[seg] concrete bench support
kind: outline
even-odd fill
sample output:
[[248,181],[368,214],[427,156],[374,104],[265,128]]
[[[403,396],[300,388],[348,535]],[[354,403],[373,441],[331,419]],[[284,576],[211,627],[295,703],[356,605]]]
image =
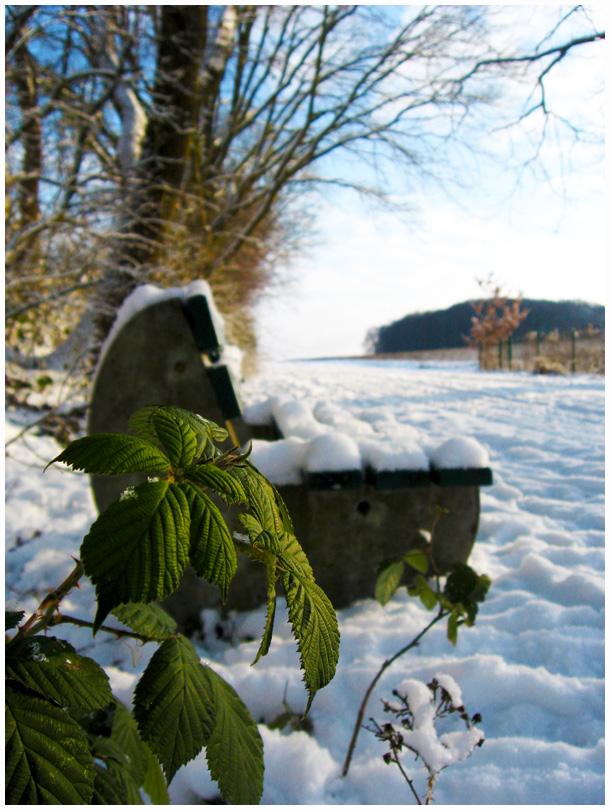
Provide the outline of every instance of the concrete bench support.
[[[421,529],[429,530],[439,505],[444,511],[436,526],[433,545],[434,558],[441,572],[448,573],[456,562],[465,562],[475,541],[479,518],[479,485],[491,483],[491,470],[467,471],[462,477],[433,471],[380,473],[354,471],[312,474],[303,485],[278,487],[293,520],[297,537],[308,555],[317,580],[336,607],[345,607],[355,600],[374,596],[377,565],[386,559],[399,557],[411,548],[422,546]],[[244,443],[256,433],[245,424],[228,369],[220,363],[221,349],[206,304],[197,296],[197,301],[166,298],[134,313],[108,346],[95,379],[87,432],[128,432],[128,419],[135,410],[148,405],[173,405],[194,411],[228,428],[231,435],[224,448]],[[220,607],[219,590],[188,571],[181,587],[164,603],[185,631],[196,625],[202,607]],[[247,610],[266,602],[263,568],[240,556],[238,572],[230,588],[227,609]],[[145,476],[93,477],[92,488],[98,509],[104,510],[126,487],[140,483]],[[241,531],[231,510],[226,517],[232,530]],[[270,428],[275,439],[278,430]]]

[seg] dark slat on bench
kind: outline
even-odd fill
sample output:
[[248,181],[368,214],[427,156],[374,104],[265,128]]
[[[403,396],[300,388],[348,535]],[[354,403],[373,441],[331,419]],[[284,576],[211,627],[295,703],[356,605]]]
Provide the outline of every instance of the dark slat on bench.
[[235,390],[228,367],[224,365],[217,366],[208,366],[207,373],[215,393],[218,404],[226,420],[231,420],[241,416],[242,412]]
[[204,295],[197,295],[189,298],[184,302],[185,314],[200,352],[210,355],[212,360],[218,359],[222,347],[217,334],[207,299]]
[[441,487],[490,486],[493,482],[493,477],[491,468],[472,468],[468,469],[454,468],[436,468],[432,467],[430,473],[431,481]]
[[366,474],[366,481],[380,490],[393,490],[407,488],[426,487],[430,485],[431,478],[429,470],[406,470],[380,471],[369,468]]
[[364,484],[364,478],[361,470],[348,470],[346,471],[337,471],[311,472],[306,475],[306,486],[312,490],[348,490],[359,489]]

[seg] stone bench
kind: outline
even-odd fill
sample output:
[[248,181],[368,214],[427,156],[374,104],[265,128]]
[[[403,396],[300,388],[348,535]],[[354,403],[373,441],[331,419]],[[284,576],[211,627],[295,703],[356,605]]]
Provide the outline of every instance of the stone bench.
[[[175,405],[198,413],[227,428],[230,435],[224,449],[254,440],[253,462],[275,483],[287,506],[298,538],[310,560],[317,580],[336,607],[343,607],[360,598],[373,597],[378,563],[401,555],[422,543],[420,530],[427,530],[440,506],[441,514],[434,532],[433,551],[438,568],[446,574],[456,562],[465,562],[475,541],[479,518],[479,487],[492,483],[491,469],[484,466],[458,469],[432,463],[425,469],[383,469],[383,465],[355,465],[351,468],[303,469],[298,477],[278,477],[262,463],[265,450],[277,453],[291,437],[287,428],[273,419],[261,425],[245,420],[236,388],[235,374],[224,360],[226,352],[222,326],[206,284],[198,282],[180,291],[137,290],[127,301],[104,348],[94,381],[87,432],[128,432],[128,419],[135,410],[148,405]],[[220,606],[219,591],[189,571],[180,589],[164,603],[185,629],[202,608]],[[249,610],[265,602],[264,572],[241,555],[226,609]],[[128,486],[138,485],[145,477],[129,475],[114,478],[92,475],[92,488],[97,507],[102,511]],[[231,511],[226,515],[231,529],[240,531]]]

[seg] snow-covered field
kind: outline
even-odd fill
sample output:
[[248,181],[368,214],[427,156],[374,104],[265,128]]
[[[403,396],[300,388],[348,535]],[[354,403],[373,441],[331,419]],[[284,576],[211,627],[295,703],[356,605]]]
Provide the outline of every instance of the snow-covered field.
[[[433,628],[420,645],[388,670],[374,692],[366,715],[385,720],[380,700],[406,679],[427,680],[441,672],[457,681],[468,713],[481,712],[486,741],[469,759],[440,773],[434,795],[438,804],[604,804],[604,378],[588,376],[542,377],[519,373],[480,373],[470,364],[405,361],[335,361],[271,364],[243,387],[243,402],[253,405],[272,394],[305,401],[312,408],[328,402],[357,417],[365,410],[385,407],[400,424],[414,427],[428,446],[456,436],[474,437],[488,452],[495,484],[481,490],[482,520],[470,564],[493,581],[474,628],[462,628],[455,648],[446,640],[444,627]],[[383,661],[419,633],[431,615],[402,589],[385,608],[368,599],[339,612],[342,651],[335,680],[317,695],[310,714],[314,732],[269,730],[265,725],[284,711],[282,697],[297,712],[306,703],[294,641],[279,614],[270,653],[251,668],[258,642],[246,641],[263,628],[263,610],[232,617],[230,642],[216,639],[216,617],[210,610],[204,616],[209,633],[199,647],[202,657],[235,687],[261,725],[266,765],[263,804],[410,804],[413,798],[397,767],[384,764],[385,747],[371,734],[362,730],[348,777],[339,775],[362,694]],[[86,477],[54,468],[41,475],[45,463],[59,451],[54,439],[32,433],[10,445],[6,468],[7,599],[29,611],[49,587],[62,581],[95,513]],[[139,675],[155,648],[101,639],[93,646],[87,630],[67,630],[64,635],[106,667],[117,695],[128,701]],[[195,804],[218,793],[207,775],[204,754],[177,773],[170,790],[174,803]],[[92,617],[92,592],[86,584],[63,604],[65,612]],[[7,440],[34,416],[23,411],[7,412]],[[403,760],[422,788],[422,773],[407,754]]]

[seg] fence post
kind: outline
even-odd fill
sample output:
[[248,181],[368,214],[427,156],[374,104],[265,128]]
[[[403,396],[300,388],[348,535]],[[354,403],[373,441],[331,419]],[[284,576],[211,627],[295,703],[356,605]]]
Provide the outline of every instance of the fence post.
[[575,374],[576,368],[576,339],[577,333],[575,329],[572,329],[571,340],[572,338],[572,349],[571,372]]
[[512,335],[509,335],[507,340],[508,354],[508,370],[512,372]]
[[499,339],[498,344],[498,355],[499,369],[503,369],[503,344],[502,339]]

